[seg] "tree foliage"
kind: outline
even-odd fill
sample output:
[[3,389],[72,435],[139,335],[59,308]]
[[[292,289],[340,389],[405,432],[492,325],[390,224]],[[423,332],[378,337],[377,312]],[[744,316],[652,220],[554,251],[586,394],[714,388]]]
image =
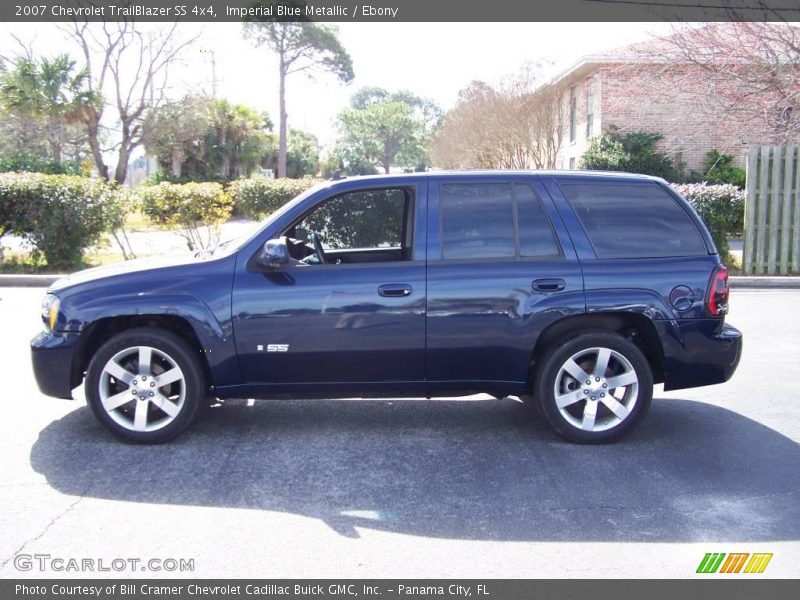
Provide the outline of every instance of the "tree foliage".
[[[272,123],[267,114],[226,100],[190,95],[178,101],[166,103],[148,114],[145,124],[144,135],[146,150],[156,157],[166,179],[174,182],[187,181],[226,181],[249,176],[263,168],[275,169],[277,162],[277,144],[272,130]],[[300,130],[292,130],[289,142],[288,165],[289,176],[293,178],[317,174],[319,161],[316,137]]]
[[715,122],[717,127],[732,136],[758,143],[790,144],[796,142],[800,133],[800,28],[786,22],[760,22],[756,19],[742,17],[735,8],[729,8],[730,23],[677,24],[672,35],[638,46],[637,58],[640,77],[631,77],[628,87],[630,101],[676,101],[691,108],[682,118],[696,121]]
[[98,96],[89,90],[87,71],[76,69],[76,62],[64,54],[52,58],[42,57],[19,56],[0,71],[0,112],[3,118],[0,127],[0,155],[27,168],[37,163],[50,172],[78,171],[80,162],[87,150],[85,133],[81,127],[88,108],[99,101]]
[[[169,69],[185,48],[194,42],[194,38],[182,41],[177,40],[178,22],[159,29],[144,29],[132,20],[97,23],[75,20],[64,27],[82,57],[88,91],[96,101],[86,105],[82,114],[82,121],[97,171],[106,180],[123,183],[127,176],[128,164],[135,149],[143,144],[143,125],[146,113],[164,102]],[[116,154],[116,165],[112,167],[107,162],[111,153]],[[113,142],[107,147],[106,140],[110,138]]]
[[388,173],[392,165],[423,171],[429,164],[428,152],[431,134],[441,119],[441,110],[433,101],[419,97],[408,91],[392,92],[375,87],[358,90],[351,99],[351,106],[340,113],[338,119],[339,136],[332,157],[334,161],[338,159],[342,169],[350,174],[373,173],[378,166]]
[[244,24],[245,34],[256,46],[265,46],[277,55],[279,60],[279,141],[277,169],[279,178],[286,177],[288,160],[288,118],[286,110],[286,79],[289,75],[300,72],[311,74],[316,71],[334,74],[341,82],[350,83],[354,77],[352,60],[338,38],[336,29],[328,25],[310,22],[266,21],[252,21]]
[[579,168],[593,170],[623,171],[657,176],[673,182],[683,181],[683,165],[681,161],[662,152],[656,146],[663,136],[658,133],[640,131],[624,133],[614,130],[590,140],[588,147],[581,158]]
[[435,165],[446,168],[554,168],[557,153],[564,135],[564,107],[561,101],[561,87],[557,85],[540,85],[540,76],[536,65],[526,65],[518,74],[496,87],[480,81],[474,81],[460,92],[456,106],[445,115],[441,127],[433,139],[432,150]]

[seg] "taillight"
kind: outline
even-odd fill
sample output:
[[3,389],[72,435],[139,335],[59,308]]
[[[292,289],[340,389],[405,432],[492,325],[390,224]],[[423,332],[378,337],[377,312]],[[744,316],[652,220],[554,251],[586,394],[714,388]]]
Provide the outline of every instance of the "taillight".
[[710,287],[707,301],[707,305],[709,312],[712,316],[724,316],[728,311],[729,290],[728,281],[728,270],[725,266],[720,266],[715,269],[712,275]]

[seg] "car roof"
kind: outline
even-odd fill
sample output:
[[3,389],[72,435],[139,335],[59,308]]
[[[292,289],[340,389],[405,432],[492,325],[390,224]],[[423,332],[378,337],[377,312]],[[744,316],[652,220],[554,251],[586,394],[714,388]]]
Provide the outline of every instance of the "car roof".
[[432,179],[443,178],[449,178],[461,176],[470,177],[493,177],[534,175],[561,178],[624,180],[647,181],[664,181],[660,178],[654,176],[615,171],[569,170],[477,170],[448,170],[408,173],[397,173],[342,177],[333,181],[374,180],[380,180],[427,177]]

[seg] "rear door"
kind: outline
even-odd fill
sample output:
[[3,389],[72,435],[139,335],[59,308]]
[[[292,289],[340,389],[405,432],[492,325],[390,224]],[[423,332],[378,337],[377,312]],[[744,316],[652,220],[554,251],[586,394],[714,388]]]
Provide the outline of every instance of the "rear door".
[[427,353],[426,370],[430,391],[462,389],[466,392],[494,386],[481,386],[478,382],[496,382],[498,389],[523,391],[536,338],[546,326],[563,317],[585,311],[581,270],[569,237],[546,191],[535,176],[510,174],[504,177],[473,175],[431,177],[429,187],[428,223],[427,320]]

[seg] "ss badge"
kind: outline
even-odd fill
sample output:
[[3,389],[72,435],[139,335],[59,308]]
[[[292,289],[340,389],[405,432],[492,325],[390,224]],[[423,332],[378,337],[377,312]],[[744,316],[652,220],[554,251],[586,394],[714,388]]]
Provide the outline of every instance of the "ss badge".
[[289,344],[268,344],[267,347],[267,352],[287,352],[289,349]]

